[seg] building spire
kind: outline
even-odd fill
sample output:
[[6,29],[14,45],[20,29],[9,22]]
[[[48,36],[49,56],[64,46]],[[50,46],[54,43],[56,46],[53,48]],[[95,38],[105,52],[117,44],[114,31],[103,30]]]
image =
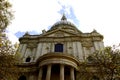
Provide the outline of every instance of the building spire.
[[63,14],[63,15],[61,19],[62,20],[67,20],[67,19],[64,13]]

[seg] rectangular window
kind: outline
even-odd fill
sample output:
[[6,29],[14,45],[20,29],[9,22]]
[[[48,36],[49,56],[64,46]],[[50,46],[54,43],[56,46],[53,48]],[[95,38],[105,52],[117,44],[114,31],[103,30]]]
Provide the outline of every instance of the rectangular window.
[[63,44],[55,44],[55,52],[63,52]]

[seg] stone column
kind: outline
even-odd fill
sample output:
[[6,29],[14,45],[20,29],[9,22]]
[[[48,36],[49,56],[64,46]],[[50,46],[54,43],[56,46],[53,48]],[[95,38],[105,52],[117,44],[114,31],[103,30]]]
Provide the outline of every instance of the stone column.
[[71,79],[69,80],[75,80],[74,69],[72,66],[70,69],[70,77]]
[[60,66],[60,80],[64,80],[64,65],[62,63]]
[[39,72],[38,80],[42,80],[42,74],[43,72],[42,67],[40,67]]
[[47,68],[46,80],[50,80],[51,76],[51,64],[49,64]]

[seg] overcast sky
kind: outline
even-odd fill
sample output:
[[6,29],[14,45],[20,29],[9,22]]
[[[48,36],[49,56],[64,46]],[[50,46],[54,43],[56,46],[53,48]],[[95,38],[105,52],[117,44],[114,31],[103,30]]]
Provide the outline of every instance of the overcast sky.
[[63,13],[65,13],[67,18],[68,18],[68,21],[70,21],[75,24],[78,29],[84,33],[88,32],[92,32],[94,28],[95,29],[104,36],[104,42],[105,46],[111,45],[109,46],[111,46],[114,44],[118,45],[120,42],[120,20],[120,0],[10,0],[13,6],[14,16],[15,18],[10,25],[8,29],[9,37],[13,42],[15,42],[19,39],[17,38],[21,36],[27,31],[32,33],[30,34],[40,34],[43,29],[47,30],[55,23],[60,20]]

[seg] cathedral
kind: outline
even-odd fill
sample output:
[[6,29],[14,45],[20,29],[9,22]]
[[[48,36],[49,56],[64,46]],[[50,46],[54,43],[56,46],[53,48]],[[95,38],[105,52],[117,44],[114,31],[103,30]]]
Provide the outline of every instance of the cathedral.
[[[88,56],[88,55],[93,53],[95,51],[104,48],[103,37],[103,35],[102,35],[95,30],[89,33],[83,33],[82,31],[78,30],[76,26],[74,24],[67,20],[66,16],[64,14],[61,19],[59,21],[52,25],[50,29],[46,31],[47,30],[43,30],[41,34],[37,35],[30,35],[28,32],[24,34],[20,39],[19,37],[20,45],[18,50],[20,54],[20,58],[19,67],[23,69],[20,73],[18,80],[84,80],[80,74],[82,74],[81,71],[81,63],[85,61]],[[100,80],[99,77],[100,76],[92,76],[90,77],[95,77],[95,79],[89,79],[92,80]]]

